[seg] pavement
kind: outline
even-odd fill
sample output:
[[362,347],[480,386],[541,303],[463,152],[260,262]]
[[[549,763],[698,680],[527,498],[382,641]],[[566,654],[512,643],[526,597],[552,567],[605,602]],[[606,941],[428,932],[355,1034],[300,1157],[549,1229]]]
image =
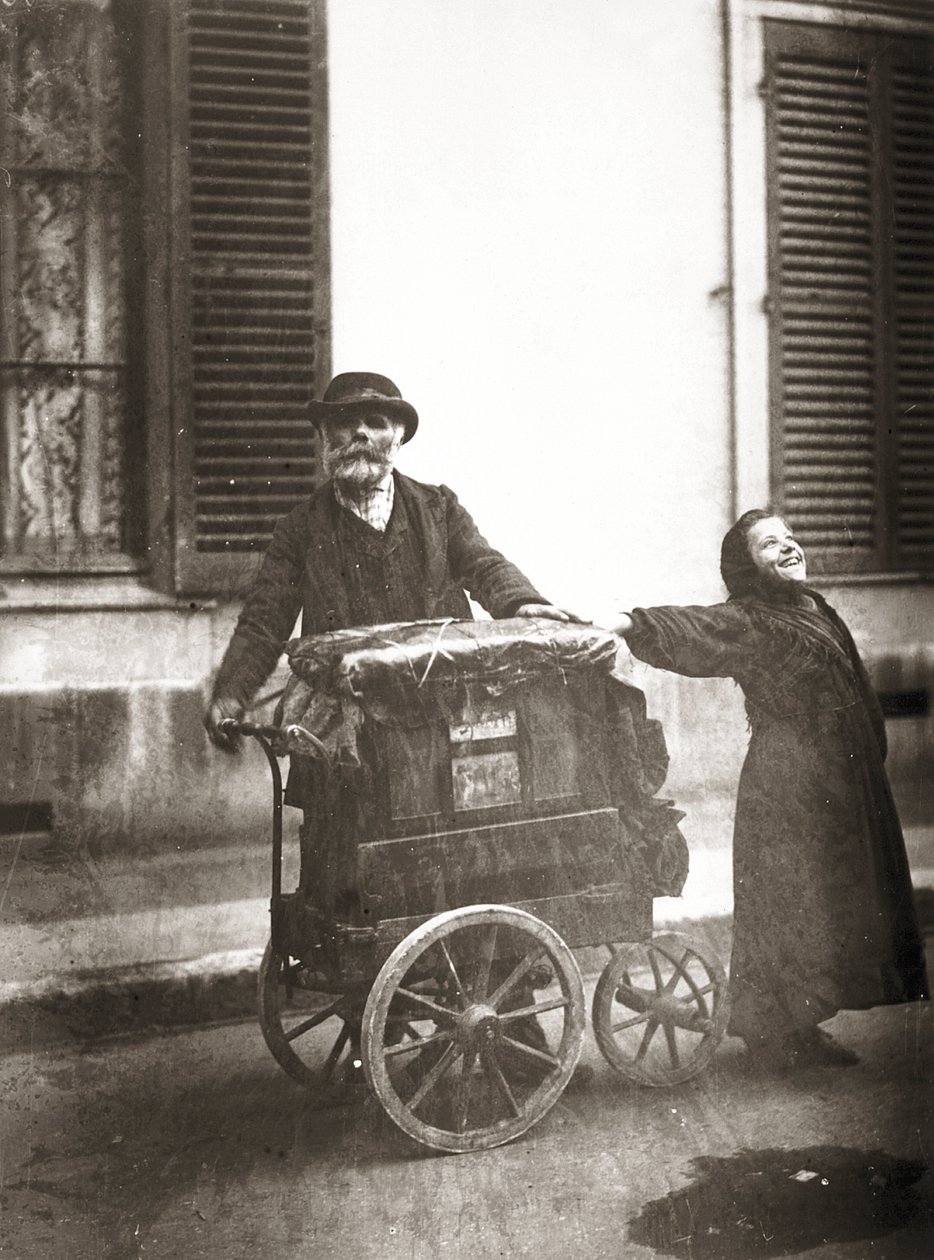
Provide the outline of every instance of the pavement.
[[18,1260],[338,1260],[744,1260],[930,1260],[934,1253],[932,1004],[840,1013],[829,1025],[838,1040],[861,1056],[857,1066],[769,1076],[728,1037],[702,1072],[679,1086],[651,1089],[629,1084],[603,1060],[588,1030],[582,1061],[593,1070],[589,1083],[571,1084],[540,1122],[508,1146],[461,1155],[438,1155],[403,1135],[368,1089],[354,1089],[342,1107],[320,1111],[267,1053],[254,1020],[76,1044],[39,1045],[0,1058],[0,1257]]
[[[439,1156],[401,1134],[367,1088],[351,1090],[343,1106],[323,1111],[280,1069],[263,1043],[255,1014],[256,971],[267,928],[265,850],[192,855],[186,867],[73,872],[71,914],[63,914],[60,876],[55,900],[37,908],[34,885],[49,838],[35,837],[34,855],[6,878],[0,942],[10,978],[0,988],[0,1260],[391,1260],[569,1260],[771,1260],[930,1260],[934,1253],[934,1002],[839,1014],[827,1027],[861,1058],[856,1067],[773,1076],[727,1037],[700,1075],[674,1088],[641,1088],[616,1076],[587,1030],[582,1061],[591,1080],[574,1081],[535,1128],[505,1147],[463,1155]],[[682,897],[655,901],[655,928],[674,927],[697,938],[706,953],[728,962],[731,936],[730,857],[714,825],[691,833],[692,869]],[[912,829],[906,835],[930,952],[934,941],[934,829]],[[596,973],[586,950],[581,958],[589,1009]],[[141,894],[143,879],[150,904],[133,911],[113,908]],[[211,901],[211,885],[238,889],[245,895]],[[29,916],[17,894],[17,878],[33,889]],[[191,887],[186,901],[177,898],[179,870]]]

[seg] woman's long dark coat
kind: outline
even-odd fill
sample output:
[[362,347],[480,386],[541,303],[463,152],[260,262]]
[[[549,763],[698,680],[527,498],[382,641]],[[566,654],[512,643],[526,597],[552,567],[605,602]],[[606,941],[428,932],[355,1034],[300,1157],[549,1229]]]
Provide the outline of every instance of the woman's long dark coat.
[[751,1039],[776,1036],[825,1020],[839,1010],[906,1001],[927,995],[925,969],[903,837],[884,766],[886,743],[882,713],[850,634],[838,615],[813,592],[811,607],[747,600],[706,607],[667,607],[635,610],[629,644],[634,654],[652,665],[686,675],[733,677],[745,693],[751,738],[739,785],[734,832],[734,936],[731,969],[732,1033]]

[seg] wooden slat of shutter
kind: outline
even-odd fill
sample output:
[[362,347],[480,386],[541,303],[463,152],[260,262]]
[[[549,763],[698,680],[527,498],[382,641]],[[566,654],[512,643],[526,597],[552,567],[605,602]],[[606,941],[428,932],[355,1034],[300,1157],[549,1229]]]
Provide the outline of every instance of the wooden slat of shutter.
[[772,354],[772,393],[774,410],[773,492],[804,545],[830,561],[838,549],[845,550],[848,568],[869,567],[876,554],[876,331],[874,305],[873,197],[869,83],[859,41],[808,28],[768,23],[769,116]]
[[894,218],[893,263],[895,302],[893,316],[896,365],[893,428],[897,431],[898,543],[902,563],[929,564],[934,556],[934,41],[897,41],[891,77],[893,172],[892,189]]
[[189,0],[184,36],[187,70],[190,369],[190,431],[186,448],[192,479],[180,502],[178,577],[181,590],[223,592],[242,588],[269,539],[275,521],[309,493],[316,475],[315,437],[306,415],[307,400],[325,384],[329,369],[324,97],[321,6],[302,0]]

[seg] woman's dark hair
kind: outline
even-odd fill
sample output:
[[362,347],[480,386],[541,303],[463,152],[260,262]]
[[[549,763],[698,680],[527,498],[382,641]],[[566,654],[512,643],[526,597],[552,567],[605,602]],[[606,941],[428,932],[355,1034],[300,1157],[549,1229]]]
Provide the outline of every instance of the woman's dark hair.
[[760,521],[777,515],[773,510],[756,508],[745,512],[725,534],[721,547],[720,570],[723,581],[731,597],[741,597],[756,592],[759,586],[759,573],[752,558],[748,542],[749,534],[754,525]]

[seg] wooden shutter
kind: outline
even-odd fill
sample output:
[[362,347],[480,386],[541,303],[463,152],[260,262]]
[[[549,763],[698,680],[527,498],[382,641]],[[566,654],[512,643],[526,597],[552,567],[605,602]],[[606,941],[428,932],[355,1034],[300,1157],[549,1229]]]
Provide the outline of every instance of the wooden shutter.
[[312,490],[316,472],[316,440],[306,412],[308,399],[325,386],[329,372],[329,307],[327,230],[326,99],[323,0],[189,0],[185,7],[171,8],[169,46],[174,107],[169,167],[173,269],[172,352],[175,521],[174,543],[175,583],[180,592],[239,592],[248,581],[278,519]]
[[916,41],[899,40],[894,50],[891,74],[893,241],[894,298],[892,318],[893,348],[896,369],[893,423],[897,436],[895,462],[898,496],[896,519],[898,558],[904,566],[934,567],[934,40]]
[[[922,239],[926,234],[930,272],[930,204],[921,193],[918,176],[931,177],[917,151],[925,121],[918,107],[919,82],[899,88],[896,67],[903,52],[915,56],[922,41],[799,23],[766,22],[770,259],[770,291],[773,496],[817,561],[829,572],[880,570],[917,563],[931,544],[929,504],[922,502],[930,474],[931,414],[922,410],[905,427],[905,410],[932,372],[914,291],[923,286]],[[911,521],[912,548],[905,547]]]

